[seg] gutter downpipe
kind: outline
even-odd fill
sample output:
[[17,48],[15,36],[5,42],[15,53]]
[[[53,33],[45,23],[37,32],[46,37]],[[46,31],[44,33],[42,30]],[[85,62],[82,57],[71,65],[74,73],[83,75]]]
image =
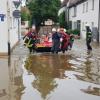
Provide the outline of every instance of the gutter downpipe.
[[10,10],[9,5],[9,1],[7,0],[7,20],[8,32],[8,42],[7,40],[8,44],[7,42],[8,48],[8,55],[9,57],[11,53],[10,40],[10,29],[9,25],[10,21],[9,22],[10,18]]
[[99,44],[100,40],[100,0],[99,1],[99,6],[98,19],[98,36],[97,41]]

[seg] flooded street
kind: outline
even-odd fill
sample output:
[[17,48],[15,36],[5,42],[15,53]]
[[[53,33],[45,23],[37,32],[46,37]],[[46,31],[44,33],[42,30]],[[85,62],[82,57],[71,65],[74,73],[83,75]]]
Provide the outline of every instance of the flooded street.
[[77,47],[76,47],[71,51],[69,51],[65,54],[60,53],[57,55],[58,54],[44,53],[36,53],[31,55],[27,53],[27,50],[22,52],[23,53],[19,52],[19,54],[13,53],[11,57],[12,58],[5,57],[1,57],[0,60],[0,100],[100,100],[100,56],[97,51],[96,53],[95,51],[91,54],[87,54],[86,51],[79,52],[81,51],[80,49],[77,53]]

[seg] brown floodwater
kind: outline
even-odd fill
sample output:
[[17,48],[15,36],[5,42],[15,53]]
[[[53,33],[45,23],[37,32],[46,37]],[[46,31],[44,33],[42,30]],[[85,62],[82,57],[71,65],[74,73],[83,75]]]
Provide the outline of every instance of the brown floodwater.
[[[14,55],[10,58],[8,59],[0,58],[0,100],[100,100],[100,58],[97,57],[95,58],[89,55],[81,56],[80,56],[73,54],[62,54],[56,55],[58,54],[42,53],[37,53],[39,54],[27,55]],[[4,63],[1,62],[6,62]]]

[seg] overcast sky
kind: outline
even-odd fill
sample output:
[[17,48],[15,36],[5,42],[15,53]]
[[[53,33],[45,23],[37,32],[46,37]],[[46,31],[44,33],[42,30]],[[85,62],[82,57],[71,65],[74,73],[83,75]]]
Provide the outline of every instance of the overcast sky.
[[25,1],[27,0],[22,0],[22,6],[25,6]]

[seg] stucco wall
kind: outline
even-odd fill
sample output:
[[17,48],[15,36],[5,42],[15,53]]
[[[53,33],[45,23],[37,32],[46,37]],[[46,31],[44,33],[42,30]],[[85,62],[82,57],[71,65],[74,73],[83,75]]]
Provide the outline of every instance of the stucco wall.
[[[81,36],[82,38],[86,38],[85,29],[82,27],[85,26],[86,23],[89,23],[91,28],[92,28],[92,26],[98,27],[98,18],[99,4],[99,0],[94,0],[94,10],[92,10],[92,0],[88,0],[88,9],[87,13],[86,10],[83,14],[83,3],[82,3],[78,5],[77,6],[77,12],[76,17],[72,17],[73,13],[73,9],[75,8],[71,7],[73,8],[70,8],[69,12],[70,12],[69,16],[69,20],[73,22],[78,21],[76,20],[81,20]],[[94,23],[94,25],[91,24]],[[86,3],[85,1],[84,3]]]
[[0,52],[7,52],[7,31],[8,33],[7,26],[7,5],[6,7],[7,3],[6,0],[0,0],[0,2],[3,2],[1,3],[0,4],[0,14],[5,14],[4,21],[1,21],[1,17],[0,20]]
[[[18,19],[14,18],[13,15],[13,11],[16,9],[13,3],[13,0],[4,0],[0,0],[1,3],[2,1],[2,5],[0,2],[0,15],[1,13],[5,14],[5,16],[4,21],[0,21],[0,53],[7,53],[8,51],[8,41],[9,39],[11,48],[15,45],[18,40],[18,32],[20,34],[21,33],[20,30],[20,24],[21,20],[19,20],[19,32],[18,29]],[[20,10],[20,7],[16,8],[19,10]],[[8,32],[9,29],[9,34]],[[6,2],[8,1],[8,3]]]

